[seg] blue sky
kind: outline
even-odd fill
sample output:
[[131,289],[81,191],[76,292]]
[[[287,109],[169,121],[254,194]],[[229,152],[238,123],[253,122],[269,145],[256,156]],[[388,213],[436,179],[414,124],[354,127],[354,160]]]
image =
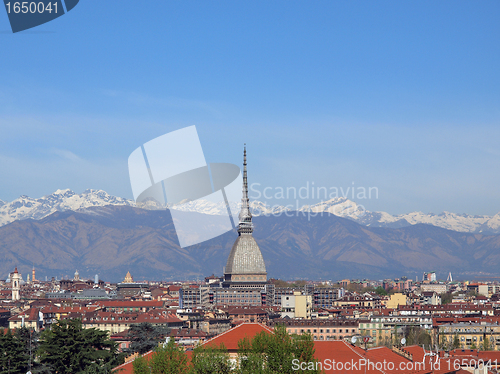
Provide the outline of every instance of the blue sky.
[[389,1],[224,1],[210,2],[174,1],[81,1],[71,12],[45,25],[12,35],[5,11],[0,11],[1,74],[0,89],[0,199],[10,201],[24,194],[36,198],[67,187],[79,193],[88,188],[103,189],[112,194],[132,198],[126,159],[135,148],[157,136],[194,124],[197,128],[207,161],[241,163],[242,144],[248,143],[250,180],[271,187],[303,187],[307,182],[326,187],[378,187],[379,197],[360,201],[367,209],[401,213],[413,211],[494,214],[500,212],[500,2],[426,1],[415,2]]

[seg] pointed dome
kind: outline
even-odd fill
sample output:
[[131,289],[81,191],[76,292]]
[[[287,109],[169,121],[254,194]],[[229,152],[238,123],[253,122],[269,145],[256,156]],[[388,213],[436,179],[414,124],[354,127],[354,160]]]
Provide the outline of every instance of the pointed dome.
[[252,235],[240,235],[235,242],[228,258],[225,271],[226,274],[266,274],[266,267],[260,249]]
[[133,283],[133,279],[129,271],[128,271],[124,280],[123,283]]
[[[225,279],[228,281],[249,281],[253,280],[264,281],[267,275],[266,269],[262,254],[258,245],[252,235],[253,231],[252,217],[249,206],[247,173],[246,150],[245,146],[244,155],[244,159],[243,182],[241,210],[239,215],[238,236],[233,246],[227,261],[225,272]],[[233,276],[236,275],[256,275],[256,277],[242,276]]]

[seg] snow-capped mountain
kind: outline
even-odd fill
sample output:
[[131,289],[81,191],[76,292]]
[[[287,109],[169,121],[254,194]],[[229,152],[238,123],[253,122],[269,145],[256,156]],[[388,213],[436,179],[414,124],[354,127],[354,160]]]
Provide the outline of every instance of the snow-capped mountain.
[[364,216],[359,219],[359,223],[373,227],[402,227],[421,223],[428,224],[456,231],[465,232],[500,232],[498,225],[488,223],[494,218],[490,216],[459,214],[444,211],[440,214],[418,212],[414,212],[406,214],[397,215],[393,215],[383,212],[367,212]]
[[9,203],[0,204],[0,227],[16,220],[33,219],[41,219],[57,211],[73,210],[74,211],[81,209],[95,206],[116,205],[136,205],[133,201],[109,195],[105,191],[88,189],[80,195],[68,189],[63,190],[58,190],[52,194],[36,199],[24,195]]
[[[250,205],[253,215],[268,215],[291,214],[291,212],[314,215],[331,214],[350,219],[366,226],[377,227],[402,227],[422,223],[428,224],[456,231],[480,233],[500,233],[500,212],[494,216],[476,216],[446,212],[439,214],[416,212],[398,215],[394,215],[384,212],[374,212],[366,211],[363,206],[343,197],[335,198],[312,205],[305,205],[301,207],[285,206],[278,205],[270,206],[260,201],[251,201]],[[22,196],[11,202],[0,201],[0,227],[16,220],[33,219],[41,219],[55,212],[68,210],[95,213],[86,209],[91,207],[111,205],[128,205],[150,210],[164,209],[157,201],[151,200],[138,204],[131,200],[110,195],[104,191],[88,189],[79,195],[67,188],[66,190],[58,190],[52,194],[38,199]],[[227,214],[227,206],[223,203],[215,203],[208,201],[198,200],[173,206],[169,208],[185,211],[190,211],[213,215]],[[239,211],[240,202],[230,202],[230,208],[232,212]]]

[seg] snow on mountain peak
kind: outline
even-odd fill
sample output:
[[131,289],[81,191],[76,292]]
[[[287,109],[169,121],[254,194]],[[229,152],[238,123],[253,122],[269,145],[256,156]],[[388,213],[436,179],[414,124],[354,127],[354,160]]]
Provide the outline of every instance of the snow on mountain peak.
[[37,199],[31,198],[25,195],[21,196],[11,202],[0,205],[0,226],[4,225],[17,220],[30,219],[41,219],[57,211],[73,210],[73,211],[94,206],[115,205],[129,205],[136,206],[133,201],[112,196],[101,190],[87,190],[81,194],[77,194],[70,189],[58,190],[53,193]]
[[362,217],[366,211],[364,207],[344,197],[338,197],[312,205],[306,205],[299,209],[299,211],[308,211],[316,213],[330,213],[338,216],[356,219]]
[[[350,200],[345,197],[338,197],[311,205],[295,206],[289,205],[285,206],[277,205],[271,206],[261,201],[250,201],[250,207],[254,216],[265,215],[278,215],[282,213],[293,211],[330,214],[347,218],[364,225],[379,227],[399,227],[421,223],[432,225],[456,231],[467,232],[477,232],[500,233],[500,212],[493,217],[487,216],[473,216],[465,214],[458,214],[446,211],[439,214],[416,212],[394,215],[384,212],[372,212],[365,210],[364,206]],[[87,189],[83,193],[78,194],[69,189],[59,189],[52,194],[36,199],[24,195],[10,202],[0,201],[0,227],[16,220],[30,219],[41,219],[55,212],[68,210],[93,213],[86,208],[110,205],[117,205],[136,206],[143,209],[151,210],[164,209],[165,207],[152,199],[138,204],[131,200],[110,195],[105,191],[97,189]],[[227,214],[227,208],[225,204],[201,200],[197,200],[169,207],[171,209],[196,212],[213,215]],[[238,211],[241,203],[237,202],[230,202],[230,211]]]
[[64,190],[59,189],[57,190],[52,194],[55,195],[66,195],[68,193],[74,194],[74,192],[72,190],[68,189],[62,189]]

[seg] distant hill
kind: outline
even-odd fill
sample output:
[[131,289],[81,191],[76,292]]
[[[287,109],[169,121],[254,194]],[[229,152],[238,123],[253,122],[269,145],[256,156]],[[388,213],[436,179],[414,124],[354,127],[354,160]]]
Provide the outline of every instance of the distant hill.
[[[398,228],[423,223],[456,231],[489,234],[500,234],[500,213],[493,216],[460,214],[448,212],[444,212],[439,214],[416,212],[398,215],[394,215],[384,212],[374,212],[366,211],[364,207],[344,197],[337,197],[312,205],[305,205],[297,209],[298,212],[310,212],[314,214],[327,213],[350,219],[363,225],[371,227],[385,227]],[[80,211],[90,208],[110,205],[129,206],[137,207],[136,203],[131,200],[110,195],[104,191],[88,189],[79,195],[67,188],[66,190],[58,190],[52,194],[37,199],[26,196],[22,196],[10,202],[0,201],[0,227],[18,220],[33,219],[41,219],[57,211]],[[170,208],[190,212],[195,212],[213,215],[225,214],[227,210],[225,204],[199,200]],[[260,201],[251,201],[250,205],[254,215],[269,215],[295,211],[280,205],[271,207]],[[154,201],[149,201],[138,206],[144,209],[152,210],[165,209],[160,204]],[[240,202],[229,202],[234,207]]]
[[[105,281],[121,281],[129,269],[136,280],[149,279],[167,280],[200,278],[213,274],[222,274],[229,252],[237,234],[233,231],[203,243],[184,249],[179,247],[169,210],[146,210],[124,205],[94,206],[81,212],[67,211],[54,213],[40,220],[27,219],[13,222],[0,228],[0,249],[3,259],[0,264],[0,277],[6,278],[16,265],[25,276],[34,264],[40,279],[46,276],[71,276],[77,268],[82,276],[92,277],[97,273]],[[467,277],[497,275],[500,262],[500,236],[457,232],[422,224],[398,228],[380,228],[363,226],[351,220],[329,214],[310,216],[298,213],[291,216],[260,216],[254,218],[256,239],[263,253],[269,277],[290,279],[297,278],[317,279],[364,278],[378,279],[406,275],[413,278],[425,271],[435,270],[443,279],[450,270],[455,277],[461,274]],[[187,215],[199,215],[194,212],[182,212]]]

